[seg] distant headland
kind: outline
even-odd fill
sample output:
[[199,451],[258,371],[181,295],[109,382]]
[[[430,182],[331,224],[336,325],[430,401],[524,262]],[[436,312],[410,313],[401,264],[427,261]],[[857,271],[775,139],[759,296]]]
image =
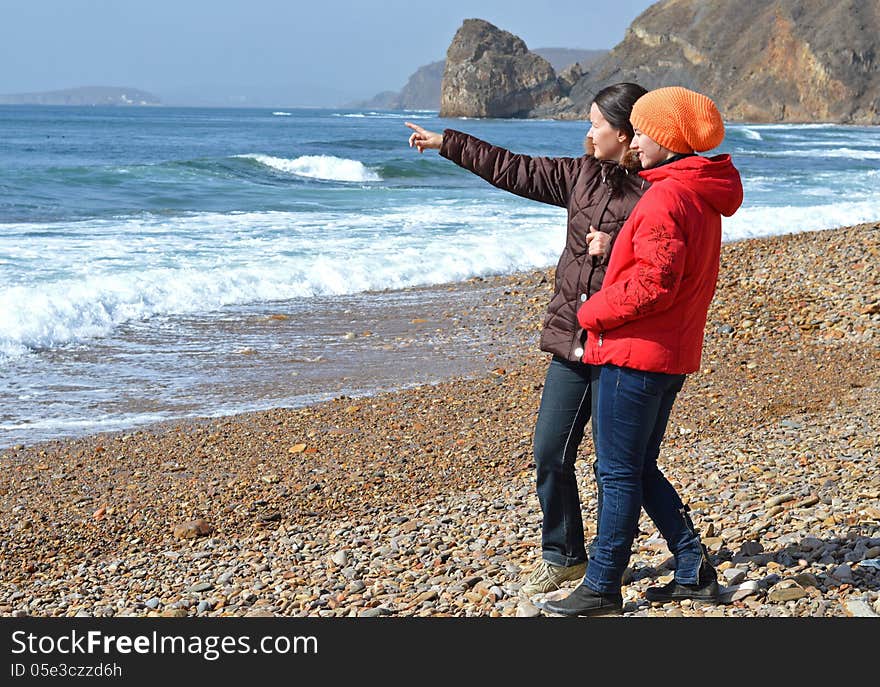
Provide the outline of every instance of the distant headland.
[[159,98],[155,95],[145,91],[132,88],[92,86],[44,92],[0,95],[0,105],[57,105],[80,106],[157,106],[162,104]]

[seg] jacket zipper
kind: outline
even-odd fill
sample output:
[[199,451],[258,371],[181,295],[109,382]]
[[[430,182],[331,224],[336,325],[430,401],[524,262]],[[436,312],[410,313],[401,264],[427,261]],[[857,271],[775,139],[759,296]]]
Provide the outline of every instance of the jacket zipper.
[[598,346],[600,347],[603,345],[604,333],[605,332],[600,332],[598,340]]

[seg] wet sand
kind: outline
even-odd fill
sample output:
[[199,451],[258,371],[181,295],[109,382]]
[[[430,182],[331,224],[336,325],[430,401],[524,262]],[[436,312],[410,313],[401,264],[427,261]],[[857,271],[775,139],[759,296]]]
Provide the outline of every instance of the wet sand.
[[89,347],[70,346],[18,360],[4,373],[5,393],[0,393],[0,450],[15,445],[137,427],[186,417],[220,416],[279,407],[301,407],[342,395],[357,396],[479,374],[491,358],[512,358],[537,341],[534,331],[509,330],[497,338],[495,328],[486,326],[504,306],[506,280],[477,278],[465,283],[231,307],[219,314],[154,318],[125,325],[112,335],[95,340]]
[[[477,365],[463,378],[360,398],[340,397],[315,405],[159,425],[145,429],[5,449],[0,458],[0,613],[8,615],[531,615],[538,611],[517,595],[521,575],[539,556],[540,512],[534,492],[531,436],[548,357],[535,345],[553,274],[540,271],[433,289],[449,296],[441,309],[475,345]],[[649,520],[643,517],[624,591],[626,615],[814,616],[871,614],[880,611],[880,333],[880,224],[725,244],[719,286],[709,317],[702,370],[691,376],[674,406],[660,465],[682,493],[728,588],[725,603],[650,605],[643,589],[670,578],[668,553]],[[592,536],[595,505],[590,467],[592,447],[589,437],[582,444],[578,466],[587,536]],[[398,317],[404,330],[430,324],[403,309]],[[198,517],[208,525],[202,530],[180,526]]]

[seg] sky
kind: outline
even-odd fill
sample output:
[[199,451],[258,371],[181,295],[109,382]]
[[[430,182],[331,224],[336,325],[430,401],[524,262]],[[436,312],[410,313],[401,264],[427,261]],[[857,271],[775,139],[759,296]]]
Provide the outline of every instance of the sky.
[[399,90],[418,67],[442,59],[457,29],[465,18],[482,18],[521,37],[530,48],[557,47],[587,49],[609,49],[621,41],[630,22],[652,3],[648,0],[591,2],[587,0],[449,0],[417,3],[398,0],[29,0],[0,0],[0,94],[37,92],[84,86],[122,86],[150,91],[167,104],[282,106],[335,106],[370,97],[383,90]]

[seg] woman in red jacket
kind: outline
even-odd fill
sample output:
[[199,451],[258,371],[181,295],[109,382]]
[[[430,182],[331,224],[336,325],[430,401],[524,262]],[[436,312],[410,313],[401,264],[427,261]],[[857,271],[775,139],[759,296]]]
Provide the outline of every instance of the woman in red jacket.
[[656,465],[672,405],[688,373],[699,370],[705,322],[718,277],[721,236],[721,216],[731,216],[743,202],[741,179],[728,154],[707,158],[693,154],[719,146],[725,131],[715,104],[705,96],[678,86],[651,91],[636,102],[630,118],[635,130],[632,148],[638,152],[649,188],[618,236],[602,288],[578,310],[578,322],[589,332],[583,360],[592,365],[593,433],[602,493],[598,535],[594,541],[584,581],[568,597],[544,604],[547,611],[565,615],[599,615],[622,610],[621,579],[628,562],[642,506],[656,525],[676,559],[675,578],[665,586],[648,589],[646,596],[651,601],[694,599],[717,601],[719,591],[716,576],[681,498]]
[[539,346],[553,355],[547,373],[534,435],[537,495],[542,509],[542,558],[520,588],[525,596],[556,590],[563,582],[582,579],[585,571],[586,554],[581,508],[574,468],[577,451],[590,417],[590,366],[584,364],[584,331],[577,322],[577,308],[601,287],[612,243],[648,184],[635,173],[640,167],[629,149],[633,134],[629,119],[634,102],[647,91],[634,83],[618,83],[598,91],[590,110],[591,127],[587,135],[587,155],[574,158],[532,157],[515,153],[450,128],[439,134],[410,123],[410,146],[419,150],[438,149],[440,154],[499,188],[530,199],[568,208],[567,240],[557,266],[554,292],[547,309]]

